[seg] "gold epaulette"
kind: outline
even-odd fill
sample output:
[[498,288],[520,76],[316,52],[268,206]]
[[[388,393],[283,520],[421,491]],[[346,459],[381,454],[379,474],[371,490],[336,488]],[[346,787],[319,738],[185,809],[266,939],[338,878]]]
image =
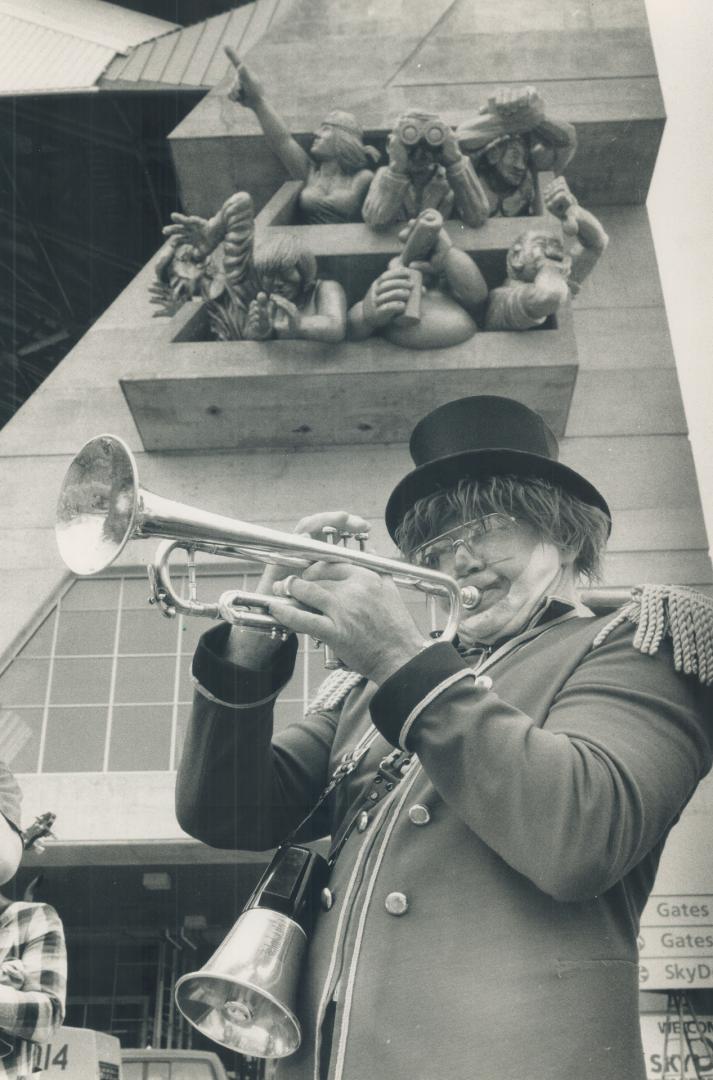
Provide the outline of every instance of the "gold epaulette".
[[599,633],[593,643],[594,647],[603,642],[614,629],[626,621],[637,626],[632,645],[644,654],[655,655],[665,635],[672,641],[675,671],[697,676],[702,685],[713,684],[713,599],[687,586],[647,584],[632,589],[631,598]]
[[356,672],[346,669],[335,669],[323,680],[314,697],[307,706],[307,712],[328,711],[341,705],[351,690],[362,682],[367,682],[365,678]]

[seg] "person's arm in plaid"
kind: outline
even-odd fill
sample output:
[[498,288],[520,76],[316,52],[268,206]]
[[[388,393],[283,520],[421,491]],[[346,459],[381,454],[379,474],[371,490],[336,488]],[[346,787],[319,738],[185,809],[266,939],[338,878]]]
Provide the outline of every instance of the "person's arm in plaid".
[[21,935],[23,943],[21,958],[26,974],[23,990],[19,990],[9,986],[0,985],[0,1032],[37,1043],[47,1042],[64,1019],[67,968],[65,943],[62,923],[54,909],[47,904],[33,904],[19,909],[17,920],[28,920]]

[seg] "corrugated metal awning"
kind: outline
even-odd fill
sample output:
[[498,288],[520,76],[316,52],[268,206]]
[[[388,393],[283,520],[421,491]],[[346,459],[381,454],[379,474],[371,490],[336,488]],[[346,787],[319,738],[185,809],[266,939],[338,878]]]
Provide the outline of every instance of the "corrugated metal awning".
[[0,0],[0,95],[94,89],[104,71],[116,56],[177,29],[176,24],[122,8],[104,0]]
[[240,52],[246,52],[260,36],[264,27],[264,5],[253,2],[166,35],[138,46],[126,57],[118,57],[112,61],[101,79],[102,88],[141,90],[164,88],[207,89],[219,84],[230,68],[230,62],[223,49],[227,43]]

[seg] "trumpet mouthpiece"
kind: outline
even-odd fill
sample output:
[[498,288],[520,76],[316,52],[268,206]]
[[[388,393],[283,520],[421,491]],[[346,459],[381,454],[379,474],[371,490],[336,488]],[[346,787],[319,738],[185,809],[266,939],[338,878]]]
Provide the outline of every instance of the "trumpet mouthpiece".
[[461,590],[461,602],[463,607],[469,610],[476,608],[480,602],[481,596],[480,590],[473,586],[467,586]]

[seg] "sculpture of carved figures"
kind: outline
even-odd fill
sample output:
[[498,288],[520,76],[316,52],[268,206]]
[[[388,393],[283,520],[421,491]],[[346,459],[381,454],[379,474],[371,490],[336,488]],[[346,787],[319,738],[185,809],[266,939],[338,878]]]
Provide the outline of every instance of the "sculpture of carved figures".
[[205,296],[212,273],[205,257],[190,244],[169,239],[161,248],[154,267],[155,277],[149,288],[150,302],[159,309],[153,313],[155,317],[166,316],[171,317],[187,302],[197,297]]
[[365,297],[351,308],[348,315],[348,337],[352,340],[362,340],[376,333],[395,344],[416,349],[441,348],[458,344],[470,338],[477,330],[476,319],[487,296],[487,286],[477,266],[465,252],[455,247],[443,227],[443,219],[437,211],[426,210],[399,234],[405,249],[372,284]]
[[532,86],[523,89],[501,90],[491,98],[474,119],[459,126],[455,133],[460,148],[469,154],[488,197],[491,216],[526,216],[534,213],[536,172],[546,170],[560,174],[574,154],[576,147],[576,133],[572,124],[546,118],[543,100]]
[[[346,301],[343,289],[337,282],[318,280],[316,259],[302,242],[290,236],[277,236],[254,246],[254,206],[248,193],[239,192],[229,198],[212,219],[172,213],[172,223],[163,230],[169,238],[169,247],[163,250],[156,269],[163,281],[170,281],[177,273],[169,262],[170,245],[174,251],[173,259],[190,257],[190,265],[203,269],[203,276],[191,281],[192,295],[200,295],[207,300],[211,330],[221,340],[265,340],[273,338],[297,338],[330,342],[342,341],[346,331]],[[216,249],[222,244],[222,259]]]
[[377,170],[362,208],[362,217],[372,228],[385,228],[397,222],[411,219],[427,208],[438,210],[446,220],[454,213],[470,226],[479,227],[488,218],[488,203],[486,194],[469,160],[460,151],[452,129],[434,114],[412,111],[400,116],[387,140],[388,165]]
[[557,177],[549,184],[542,194],[546,208],[561,221],[564,234],[575,241],[568,252],[559,237],[547,231],[531,230],[523,233],[511,246],[507,255],[507,278],[502,286],[489,294],[485,325],[486,330],[526,330],[540,325],[555,312],[570,293],[575,295],[607,246],[608,238],[598,219],[579,205],[563,177]]
[[263,87],[251,70],[242,62],[232,48],[226,47],[226,52],[235,68],[235,79],[228,93],[230,99],[250,109],[255,113],[269,146],[280,160],[291,178],[304,181],[298,202],[301,218],[307,225],[359,221],[362,203],[374,175],[368,164],[378,161],[380,155],[376,148],[364,144],[362,130],[353,114],[340,110],[332,110],[318,127],[308,155],[293,137],[286,125],[265,98]]

